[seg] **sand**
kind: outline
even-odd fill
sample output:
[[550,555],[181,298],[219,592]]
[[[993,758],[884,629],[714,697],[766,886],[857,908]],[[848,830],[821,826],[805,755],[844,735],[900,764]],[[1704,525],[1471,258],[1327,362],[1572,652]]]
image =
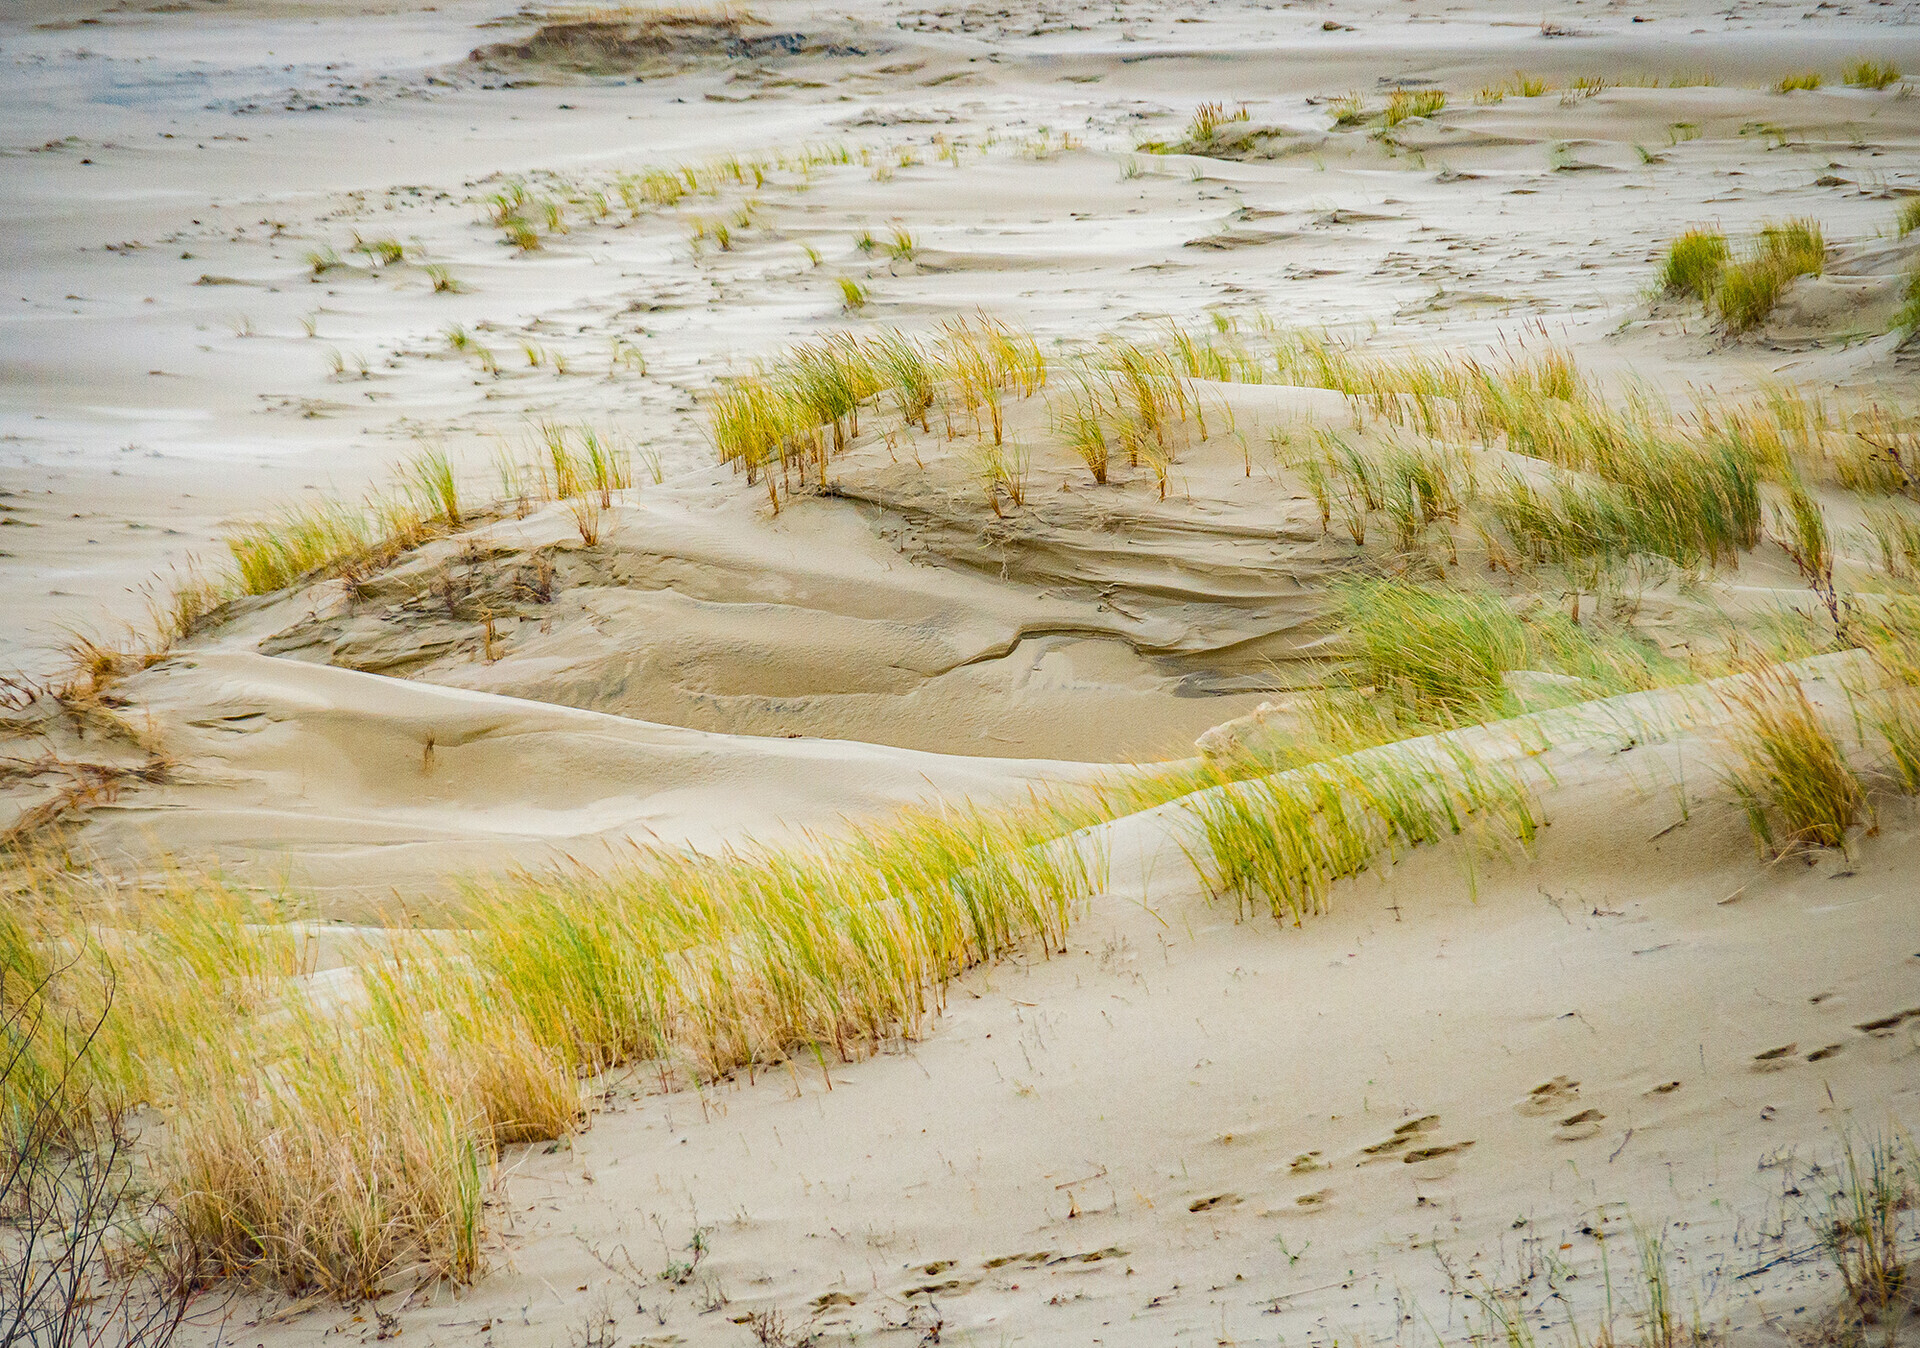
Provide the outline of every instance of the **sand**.
[[[1862,395],[1914,387],[1915,351],[1887,328],[1920,238],[1892,239],[1893,212],[1920,190],[1920,99],[1840,85],[1840,65],[1866,55],[1920,70],[1912,5],[1561,4],[1545,12],[1396,4],[762,5],[718,42],[622,31],[583,57],[497,6],[194,0],[154,7],[34,1],[0,18],[5,293],[0,326],[0,667],[52,677],[65,628],[104,632],[144,620],[143,588],[220,553],[223,529],[285,502],[375,490],[422,444],[445,449],[477,499],[544,421],[609,429],[650,456],[590,546],[558,505],[428,545],[354,592],[330,580],[257,600],[116,691],[126,733],[60,721],[11,728],[5,753],[172,766],[96,800],[75,840],[101,867],[132,873],[165,856],[313,890],[323,919],[358,922],[477,870],[854,827],[914,800],[997,800],[1192,751],[1195,738],[1310,681],[1330,579],[1364,564],[1274,467],[1268,436],[1351,422],[1346,401],[1321,390],[1215,385],[1216,431],[1184,447],[1165,495],[1143,468],[1096,493],[1070,462],[1035,450],[1027,507],[1001,519],[965,451],[873,416],[834,467],[835,489],[770,510],[763,490],[717,464],[696,401],[720,379],[809,336],[989,312],[1030,328],[1049,352],[1263,314],[1419,351],[1563,345],[1601,376],[1738,396],[1777,380]],[[687,1094],[617,1080],[588,1131],[562,1148],[509,1156],[492,1195],[491,1271],[472,1289],[424,1288],[357,1311],[246,1298],[190,1339],[285,1345],[392,1331],[443,1344],[750,1343],[759,1311],[832,1342],[1228,1343],[1465,1338],[1484,1288],[1596,1313],[1602,1249],[1622,1282],[1634,1225],[1670,1229],[1679,1281],[1746,1341],[1774,1343],[1833,1298],[1782,1193],[1845,1129],[1920,1119],[1919,831],[1909,803],[1889,802],[1849,856],[1765,865],[1712,772],[1714,713],[1667,745],[1588,728],[1552,750],[1547,832],[1534,856],[1477,859],[1453,844],[1339,886],[1331,915],[1292,929],[1202,892],[1172,810],[1103,826],[1111,878],[1068,942],[962,978],[926,1039]],[[1809,215],[1835,250],[1755,338],[1725,341],[1696,309],[1649,296],[1657,256],[1678,231]],[[869,156],[628,218],[616,172],[838,142]],[[486,194],[562,176],[615,198],[521,256],[486,219]],[[1381,140],[1328,129],[1328,100],[1399,85],[1452,90],[1449,109]],[[1804,591],[1776,548],[1719,580],[1713,602],[1756,607]],[[1522,69],[1562,87],[1581,75],[1660,84],[1475,104],[1472,92]],[[1168,155],[1197,102],[1248,106],[1247,133]],[[4,782],[5,824],[66,788],[54,766]],[[1656,586],[1647,625],[1679,641],[1704,601]],[[1045,407],[1013,401],[1012,440],[1045,446]],[[497,376],[444,341],[456,324],[498,355]],[[753,205],[725,252],[690,236]],[[918,241],[911,259],[855,245],[899,227]],[[407,244],[396,265],[349,251],[355,235]],[[1774,81],[1816,67],[1826,86],[1783,96]],[[1841,720],[1837,669],[1808,684]],[[537,601],[514,578],[546,567],[556,583]],[[843,311],[839,277],[869,288],[863,311]]]

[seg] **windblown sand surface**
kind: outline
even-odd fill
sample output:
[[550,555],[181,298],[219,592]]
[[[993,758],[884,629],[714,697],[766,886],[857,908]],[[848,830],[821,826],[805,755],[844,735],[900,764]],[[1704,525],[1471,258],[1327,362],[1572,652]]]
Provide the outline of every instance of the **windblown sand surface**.
[[[1267,446],[1315,426],[1378,435],[1330,390],[1217,383],[1164,485],[1137,463],[1097,490],[1057,446],[1043,399],[1008,400],[1007,442],[1033,452],[1022,508],[1003,511],[964,445],[875,412],[832,464],[832,489],[783,499],[717,463],[697,399],[799,339],[987,312],[1030,328],[1050,356],[1230,320],[1348,331],[1389,352],[1569,348],[1587,369],[1684,399],[1790,383],[1866,398],[1915,389],[1920,357],[1891,325],[1920,245],[1889,222],[1920,189],[1920,98],[1840,85],[1840,65],[1867,55],[1920,72],[1913,5],[1562,4],[1547,12],[1409,4],[766,4],[717,24],[665,25],[614,14],[584,27],[495,6],[197,0],[150,6],[31,2],[1,22],[0,664],[42,681],[60,670],[62,633],[144,621],[143,586],[222,553],[225,529],[287,502],[373,490],[420,445],[444,448],[478,499],[494,496],[495,456],[535,453],[540,424],[601,427],[642,451],[640,483],[611,500],[592,543],[564,505],[503,511],[350,584],[328,578],[252,599],[116,691],[118,727],[57,717],[12,725],[3,752],[38,767],[8,775],[0,827],[60,796],[80,759],[134,774],[91,800],[76,845],[115,873],[172,859],[313,889],[325,920],[360,922],[477,871],[845,829],[917,800],[1001,801],[1192,753],[1195,738],[1314,681],[1332,582],[1379,556],[1330,533]],[[1162,1343],[1463,1339],[1481,1287],[1521,1287],[1530,1312],[1603,1303],[1600,1236],[1671,1222],[1686,1289],[1753,1343],[1776,1343],[1832,1300],[1825,1270],[1781,1221],[1792,1168],[1847,1125],[1920,1120],[1920,821],[1890,800],[1850,854],[1765,864],[1711,767],[1725,704],[1659,692],[1553,723],[1546,832],[1532,857],[1478,858],[1454,843],[1338,886],[1331,915],[1292,929],[1203,892],[1172,806],[1091,830],[1111,877],[1067,943],[960,979],[932,1035],[856,1063],[793,1064],[694,1094],[622,1079],[572,1144],[511,1157],[493,1196],[493,1269],[471,1290],[424,1289],[363,1312],[245,1300],[221,1342],[289,1344],[389,1332],[444,1345],[750,1343],[745,1314],[776,1307],[799,1342]],[[1666,242],[1701,221],[1739,235],[1786,216],[1817,217],[1833,250],[1756,335],[1734,341],[1651,285]],[[1705,585],[1649,585],[1643,627],[1683,652],[1709,615],[1815,602],[1771,543]],[[617,173],[834,143],[867,153],[639,213],[619,206]],[[1333,98],[1445,87],[1455,100],[1386,140],[1329,125]],[[577,200],[536,252],[504,244],[484,200],[516,181]],[[1806,684],[1836,725],[1853,665],[1828,656]],[[1477,105],[1471,93],[1524,69],[1556,92]],[[1198,142],[1186,119],[1213,100],[1249,116]],[[445,340],[456,325],[497,358],[497,372]],[[355,238],[404,242],[401,261],[350,251]],[[1828,72],[1819,91],[1771,91],[1800,69]],[[911,257],[856,243],[908,230]],[[1558,92],[1583,75],[1620,83],[1588,97]]]

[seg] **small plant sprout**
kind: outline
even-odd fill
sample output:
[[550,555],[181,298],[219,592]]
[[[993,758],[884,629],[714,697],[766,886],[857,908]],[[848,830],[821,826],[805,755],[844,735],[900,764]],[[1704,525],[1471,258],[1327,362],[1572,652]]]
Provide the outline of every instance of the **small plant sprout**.
[[603,507],[598,499],[584,496],[571,499],[566,502],[566,508],[574,519],[582,543],[589,547],[597,545],[601,537],[603,518]]
[[810,267],[817,268],[822,264],[822,257],[818,249],[809,244],[800,244],[803,254],[807,259]]
[[870,229],[863,229],[855,238],[855,246],[858,251],[869,254],[876,250],[878,243]]
[[856,313],[864,309],[869,301],[870,295],[868,289],[852,278],[843,276],[837,279],[845,310]]
[[1813,91],[1821,87],[1824,77],[1818,72],[1811,71],[1791,74],[1783,77],[1776,85],[1776,92],[1783,94],[1799,91]]
[[527,365],[531,368],[540,366],[545,361],[545,350],[536,343],[531,341],[522,341],[521,346]]
[[609,370],[609,379],[623,368],[630,373],[644,376],[648,371],[647,361],[639,347],[626,338],[617,335],[611,339],[611,356]]
[[434,448],[420,452],[408,466],[406,483],[431,514],[457,529],[463,524],[456,473],[444,449]]
[[522,217],[514,215],[502,222],[505,241],[524,254],[539,250],[543,245],[538,231]]
[[896,226],[891,231],[890,241],[886,246],[891,257],[898,261],[912,261],[917,251],[918,245],[913,234],[903,227]]
[[1896,214],[1895,225],[1897,237],[1902,238],[1920,229],[1920,197],[1914,197],[1904,202]]
[[250,315],[242,313],[235,316],[233,320],[233,329],[236,337],[247,338],[257,336],[257,330],[253,320]]
[[444,339],[449,349],[456,353],[465,354],[474,344],[471,335],[462,324],[450,324],[444,331]]
[[434,263],[426,265],[424,272],[430,282],[435,293],[461,293],[466,289],[465,285],[455,278],[448,267],[443,264]]
[[317,336],[317,326],[318,316],[317,312],[300,316],[300,322],[304,333],[307,338],[313,338]]
[[1883,90],[1900,80],[1901,73],[1898,67],[1889,62],[1879,62],[1871,60],[1864,60],[1846,67],[1844,77],[1846,84],[1853,87],[1875,90]]
[[344,377],[347,369],[347,360],[344,354],[338,349],[329,349],[327,357],[328,366],[331,376],[336,379]]
[[330,246],[324,246],[318,249],[308,251],[305,256],[312,277],[316,278],[345,265],[335,250]]

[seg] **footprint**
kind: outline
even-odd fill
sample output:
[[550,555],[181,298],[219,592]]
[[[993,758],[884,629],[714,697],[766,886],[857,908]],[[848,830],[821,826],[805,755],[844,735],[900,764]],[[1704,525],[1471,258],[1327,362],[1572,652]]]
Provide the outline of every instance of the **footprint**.
[[1670,1094],[1680,1089],[1682,1082],[1675,1080],[1655,1085],[1644,1093],[1649,1096]]
[[1296,1156],[1290,1163],[1290,1172],[1298,1174],[1327,1169],[1327,1165],[1320,1150],[1314,1150]]
[[1806,1061],[1811,1062],[1817,1062],[1834,1057],[1843,1051],[1845,1045],[1838,1043],[1825,1046],[1807,1054]]
[[1239,1195],[1228,1192],[1196,1200],[1189,1205],[1189,1211],[1193,1213],[1207,1212],[1222,1206],[1237,1206],[1243,1201]]
[[1858,1024],[1856,1028],[1874,1037],[1884,1037],[1893,1033],[1902,1022],[1910,1018],[1920,1019],[1920,1007],[1916,1007]]
[[1597,1109],[1587,1109],[1560,1120],[1554,1134],[1556,1140],[1569,1142],[1583,1140],[1597,1134],[1606,1116]]
[[1776,1047],[1754,1055],[1752,1060],[1755,1071],[1776,1071],[1788,1065],[1788,1060],[1798,1050],[1797,1042]]
[[1466,1140],[1457,1143],[1443,1144],[1412,1150],[1402,1157],[1404,1163],[1413,1164],[1459,1153],[1475,1145],[1474,1140]]
[[950,1293],[963,1293],[975,1285],[973,1281],[955,1278],[935,1283],[928,1283],[905,1289],[903,1295],[910,1298],[915,1296]]
[[1333,1189],[1323,1189],[1312,1193],[1301,1195],[1295,1199],[1295,1203],[1298,1208],[1311,1211],[1324,1208],[1329,1202],[1333,1194]]
[[1532,1089],[1527,1099],[1517,1107],[1522,1114],[1533,1116],[1547,1115],[1556,1112],[1578,1097],[1580,1083],[1563,1076],[1559,1076]]
[[1406,1146],[1415,1139],[1412,1134],[1397,1135],[1378,1143],[1362,1148],[1363,1156],[1374,1159],[1383,1159],[1389,1153]]
[[1119,1246],[1110,1246],[1096,1251],[1055,1257],[1047,1262],[1052,1265],[1076,1263],[1083,1264],[1090,1264],[1109,1259],[1124,1258],[1129,1252]]

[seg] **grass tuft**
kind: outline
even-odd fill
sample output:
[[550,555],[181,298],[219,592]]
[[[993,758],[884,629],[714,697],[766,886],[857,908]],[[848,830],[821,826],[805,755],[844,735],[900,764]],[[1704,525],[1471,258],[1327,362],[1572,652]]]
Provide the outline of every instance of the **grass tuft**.
[[1539,808],[1525,776],[1509,767],[1479,763],[1457,747],[1419,751],[1400,745],[1266,777],[1224,785],[1189,798],[1184,805],[1199,820],[1207,847],[1192,858],[1204,882],[1216,895],[1232,895],[1245,911],[1264,907],[1277,919],[1299,922],[1327,910],[1332,882],[1360,873],[1383,858],[1390,860],[1418,846],[1463,833],[1477,817],[1494,833],[1529,844],[1540,824]]
[[1795,91],[1811,91],[1820,88],[1823,82],[1823,76],[1818,72],[1804,72],[1786,75],[1775,86],[1777,92],[1784,94]]
[[1662,275],[1663,287],[1668,294],[1689,295],[1704,302],[1714,295],[1718,278],[1730,255],[1730,249],[1725,235],[1716,230],[1695,227],[1671,242]]
[[1816,221],[1802,219],[1763,226],[1755,247],[1745,259],[1723,265],[1713,293],[1713,305],[1729,334],[1738,335],[1754,330],[1767,320],[1790,282],[1801,275],[1819,275],[1824,269],[1825,242],[1821,228]]
[[1882,91],[1899,80],[1902,72],[1892,62],[1880,62],[1868,59],[1852,64],[1845,68],[1844,79],[1849,86]]
[[1195,142],[1204,142],[1212,139],[1221,126],[1238,122],[1247,122],[1250,117],[1250,109],[1244,105],[1229,113],[1221,102],[1205,102],[1196,107],[1187,129],[1187,140]]
[[1778,668],[1753,676],[1745,686],[1726,695],[1737,715],[1729,736],[1730,757],[1723,774],[1745,810],[1755,839],[1765,854],[1778,856],[1804,850],[1844,847],[1848,833],[1866,807],[1865,788],[1836,739],[1820,717],[1797,679]]
[[1410,119],[1431,117],[1444,109],[1447,101],[1446,92],[1439,90],[1420,90],[1396,89],[1389,97],[1383,116],[1384,125],[1394,127]]

